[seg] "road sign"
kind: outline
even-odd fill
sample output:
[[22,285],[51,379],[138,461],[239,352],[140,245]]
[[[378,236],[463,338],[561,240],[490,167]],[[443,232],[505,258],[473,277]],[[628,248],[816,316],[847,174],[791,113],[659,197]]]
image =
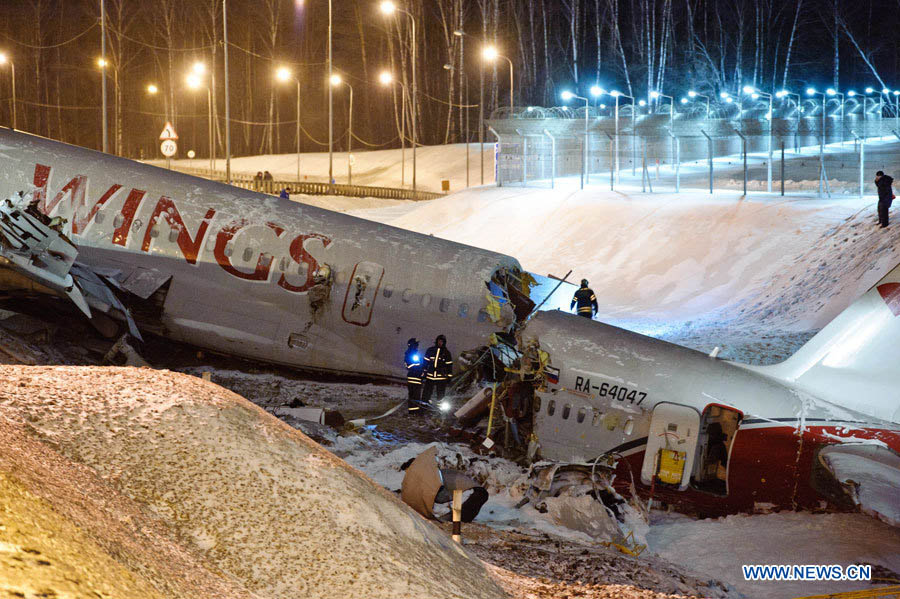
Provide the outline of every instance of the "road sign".
[[159,137],[159,139],[163,141],[168,140],[177,140],[179,139],[174,127],[168,120],[165,124],[164,128]]
[[160,148],[164,156],[169,157],[173,156],[177,151],[177,145],[175,141],[169,139],[162,142]]

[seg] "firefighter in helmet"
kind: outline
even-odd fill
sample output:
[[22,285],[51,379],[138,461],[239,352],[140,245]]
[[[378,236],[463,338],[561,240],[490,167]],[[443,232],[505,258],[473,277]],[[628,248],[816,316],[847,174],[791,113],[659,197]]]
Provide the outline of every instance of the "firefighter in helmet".
[[582,279],[580,288],[575,293],[571,302],[570,309],[575,309],[577,304],[577,315],[591,319],[595,316],[598,311],[598,306],[595,294],[592,289],[589,288],[587,279]]
[[421,411],[421,395],[423,382],[422,378],[423,372],[423,362],[422,357],[419,351],[418,341],[415,337],[408,340],[408,346],[404,356],[404,361],[407,374],[408,404],[408,413],[413,414]]
[[451,352],[446,348],[446,336],[438,335],[433,346],[426,351],[424,362],[424,372],[425,376],[422,399],[423,403],[430,403],[432,392],[436,393],[436,399],[438,403],[443,399],[447,383],[452,375],[453,364]]

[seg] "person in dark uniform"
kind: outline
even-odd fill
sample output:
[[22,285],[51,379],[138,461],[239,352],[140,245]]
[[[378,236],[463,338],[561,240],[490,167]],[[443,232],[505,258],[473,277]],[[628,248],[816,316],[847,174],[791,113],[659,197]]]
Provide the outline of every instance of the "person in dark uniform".
[[451,353],[446,347],[446,336],[438,335],[433,346],[426,351],[424,362],[424,382],[422,400],[426,404],[430,403],[432,392],[435,392],[437,402],[443,399],[447,383],[452,375],[453,362]]
[[893,177],[885,175],[883,171],[877,171],[875,179],[875,183],[878,191],[879,200],[878,201],[878,209],[879,223],[882,228],[888,227],[889,221],[889,212],[894,196],[892,190]]
[[404,361],[407,373],[408,405],[408,413],[413,414],[421,411],[421,399],[423,366],[417,339],[413,338],[408,340],[408,346],[404,356]]
[[577,307],[577,315],[587,318],[592,319],[598,311],[598,306],[595,294],[588,286],[588,279],[582,279],[580,288],[575,293],[571,302],[570,309]]

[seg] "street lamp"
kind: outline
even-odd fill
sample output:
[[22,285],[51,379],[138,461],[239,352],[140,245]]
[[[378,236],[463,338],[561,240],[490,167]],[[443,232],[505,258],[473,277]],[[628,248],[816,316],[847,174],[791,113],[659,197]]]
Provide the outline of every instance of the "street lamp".
[[811,96],[822,95],[822,135],[820,139],[820,165],[819,188],[819,194],[821,197],[822,191],[822,182],[825,175],[824,164],[824,148],[825,140],[826,114],[826,108],[827,96],[825,92],[819,92],[812,87],[808,87],[806,91],[807,96]]
[[657,101],[660,97],[664,98],[668,98],[670,101],[670,127],[674,127],[674,99],[673,97],[659,92],[654,90],[650,92],[650,98]]
[[773,136],[773,95],[770,93],[763,92],[750,86],[744,86],[743,90],[745,94],[750,94],[754,100],[761,96],[767,98],[769,106],[767,116],[769,123],[768,150],[767,173],[767,192],[772,193],[772,182]]
[[[631,99],[632,104],[632,131],[634,135],[636,123],[636,107],[634,104],[634,97],[622,93],[617,90],[614,90],[609,93],[615,100],[615,153],[616,184],[619,183],[620,160],[619,155],[619,97]],[[636,148],[634,142],[632,142],[633,153],[633,174],[634,172],[636,157]]]
[[688,96],[692,99],[697,98],[695,97],[705,98],[706,102],[706,116],[707,120],[710,119],[710,96],[701,94],[693,90],[688,91]]
[[186,83],[189,89],[196,90],[205,87],[207,91],[208,101],[208,117],[209,139],[210,165],[210,173],[214,173],[214,150],[212,112],[212,96],[210,87],[204,84],[202,77],[196,71],[192,71],[186,78]]
[[380,74],[379,79],[380,83],[385,86],[390,86],[395,82],[401,86],[401,126],[400,130],[401,146],[401,187],[405,187],[405,134],[407,90],[407,86],[400,80],[395,80],[391,72],[385,71]]
[[[479,67],[479,135],[480,157],[480,175],[481,185],[484,185],[484,69]],[[453,35],[461,38],[461,54],[464,54],[464,41],[468,34],[461,30],[454,30]],[[467,146],[467,165],[468,163],[468,144]],[[468,120],[468,111],[467,113],[467,122]],[[468,169],[467,171],[467,179],[468,177]]]
[[510,68],[510,118],[513,118],[514,108],[514,69],[512,61],[507,57],[499,53],[496,47],[492,46],[488,46],[483,49],[483,58],[488,61],[492,62],[499,58],[506,60],[509,64]]
[[12,100],[11,106],[12,108],[11,112],[12,120],[12,129],[15,130],[17,126],[16,117],[16,98],[15,75],[15,69],[13,61],[10,60],[5,53],[0,53],[0,65],[6,64],[10,64],[11,74]]
[[343,80],[339,74],[333,74],[330,79],[330,83],[334,88],[342,84],[345,85],[349,88],[349,101],[348,124],[348,185],[352,185],[352,139],[353,135],[352,130],[353,100],[353,88],[348,82]]
[[799,153],[800,149],[799,148],[798,137],[800,130],[802,114],[802,100],[799,94],[790,92],[783,89],[775,93],[775,97],[781,99],[783,104],[785,98],[796,98],[797,116],[797,128],[794,136],[795,140],[795,153]]
[[584,137],[583,167],[582,169],[580,186],[583,190],[588,175],[587,171],[589,138],[588,136],[589,122],[589,99],[586,97],[579,96],[567,90],[562,92],[561,96],[564,102],[574,99],[584,100],[585,104]]
[[299,79],[293,76],[291,70],[283,66],[276,70],[276,78],[279,82],[286,83],[293,79],[296,83],[296,142],[297,164],[297,172],[296,177],[298,184],[300,181],[300,133],[301,129],[300,120],[301,101],[300,103],[301,92]]
[[840,124],[840,142],[842,146],[844,142],[844,94],[836,91],[832,88],[827,88],[826,93],[829,97],[839,96],[840,98],[839,102],[841,119]]
[[411,108],[412,141],[413,155],[413,167],[412,184],[413,192],[416,192],[416,157],[417,135],[417,86],[416,69],[417,51],[416,24],[414,16],[409,12],[396,6],[391,0],[386,0],[380,3],[380,9],[383,14],[387,16],[392,16],[395,12],[404,14],[409,17],[411,26],[412,50],[412,79]]

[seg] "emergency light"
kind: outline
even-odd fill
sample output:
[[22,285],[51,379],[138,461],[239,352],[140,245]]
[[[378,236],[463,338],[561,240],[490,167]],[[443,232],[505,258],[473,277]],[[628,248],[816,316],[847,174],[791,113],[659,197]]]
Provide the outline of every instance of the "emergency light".
[[419,354],[414,354],[412,357],[412,361],[417,364],[420,360],[420,358]]

